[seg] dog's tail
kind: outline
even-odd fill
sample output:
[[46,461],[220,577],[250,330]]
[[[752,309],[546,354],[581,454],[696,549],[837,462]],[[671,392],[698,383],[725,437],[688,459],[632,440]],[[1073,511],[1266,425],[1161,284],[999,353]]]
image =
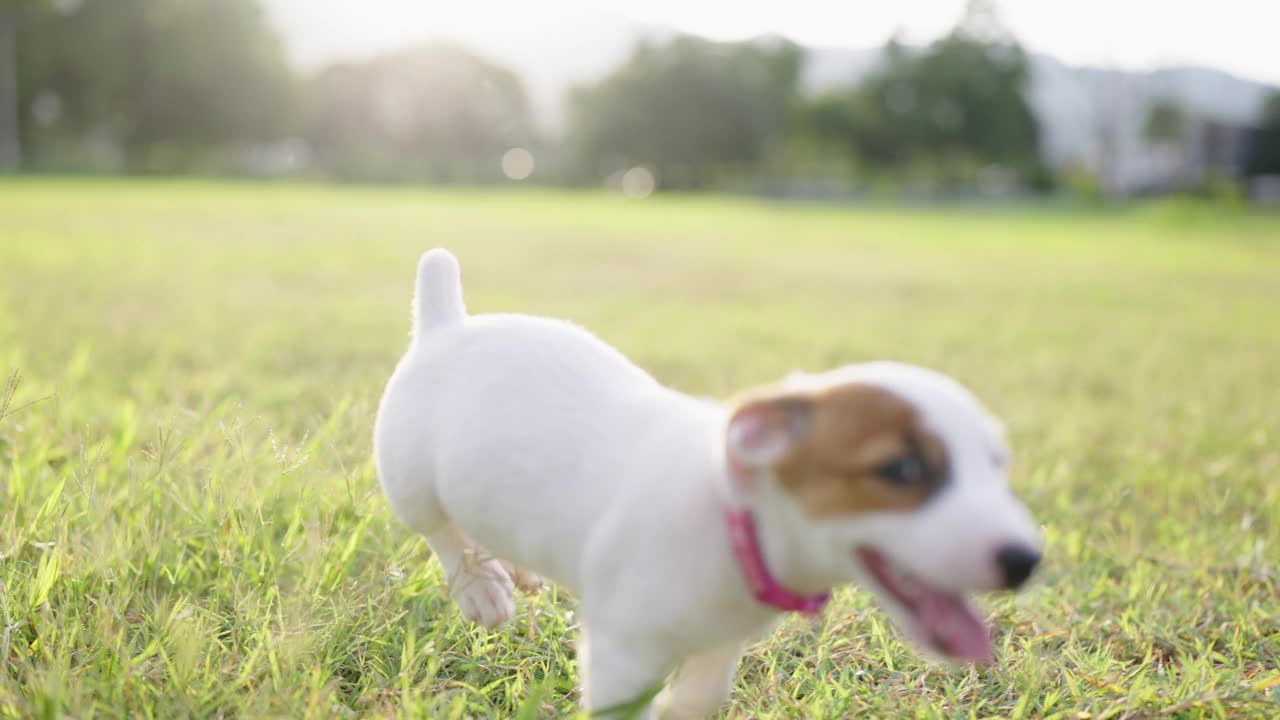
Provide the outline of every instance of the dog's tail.
[[419,261],[413,308],[413,335],[415,339],[424,337],[429,330],[459,323],[467,316],[462,294],[459,263],[448,250],[437,248],[424,254]]

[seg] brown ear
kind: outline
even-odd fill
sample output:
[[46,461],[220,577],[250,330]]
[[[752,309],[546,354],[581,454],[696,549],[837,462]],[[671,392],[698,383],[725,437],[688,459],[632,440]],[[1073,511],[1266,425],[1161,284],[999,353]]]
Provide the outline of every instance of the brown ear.
[[808,395],[792,392],[775,391],[741,401],[731,413],[726,432],[726,446],[730,459],[742,467],[755,469],[774,465],[796,448],[808,432],[812,423],[814,399]]

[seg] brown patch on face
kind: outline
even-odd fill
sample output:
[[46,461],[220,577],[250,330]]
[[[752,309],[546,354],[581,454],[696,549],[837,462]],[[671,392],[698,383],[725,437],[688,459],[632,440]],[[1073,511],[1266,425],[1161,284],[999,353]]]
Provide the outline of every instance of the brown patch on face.
[[[779,483],[793,493],[806,512],[816,517],[877,511],[911,510],[926,502],[946,480],[948,462],[945,446],[939,437],[924,428],[917,408],[895,395],[872,385],[845,384],[808,396],[807,424],[796,445],[774,466]],[[897,481],[885,468],[895,462],[917,463],[910,482]]]

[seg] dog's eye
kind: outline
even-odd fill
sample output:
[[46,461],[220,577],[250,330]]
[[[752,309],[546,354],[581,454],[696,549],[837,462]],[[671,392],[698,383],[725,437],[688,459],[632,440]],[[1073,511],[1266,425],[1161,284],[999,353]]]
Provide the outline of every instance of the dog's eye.
[[925,477],[925,466],[917,455],[902,455],[882,464],[875,469],[874,473],[883,480],[896,486],[909,487],[921,483]]

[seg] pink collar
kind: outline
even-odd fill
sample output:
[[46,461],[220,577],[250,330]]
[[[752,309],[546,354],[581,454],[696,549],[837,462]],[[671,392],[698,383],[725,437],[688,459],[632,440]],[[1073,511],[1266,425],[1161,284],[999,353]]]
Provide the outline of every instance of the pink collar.
[[[799,595],[782,586],[769,572],[764,559],[753,513],[748,508],[725,508],[724,514],[733,552],[746,582],[756,600],[764,605],[787,612],[797,612],[811,616],[819,614],[830,599],[830,593],[810,595]],[[743,470],[731,462],[729,466],[732,479],[737,485],[748,481]]]

